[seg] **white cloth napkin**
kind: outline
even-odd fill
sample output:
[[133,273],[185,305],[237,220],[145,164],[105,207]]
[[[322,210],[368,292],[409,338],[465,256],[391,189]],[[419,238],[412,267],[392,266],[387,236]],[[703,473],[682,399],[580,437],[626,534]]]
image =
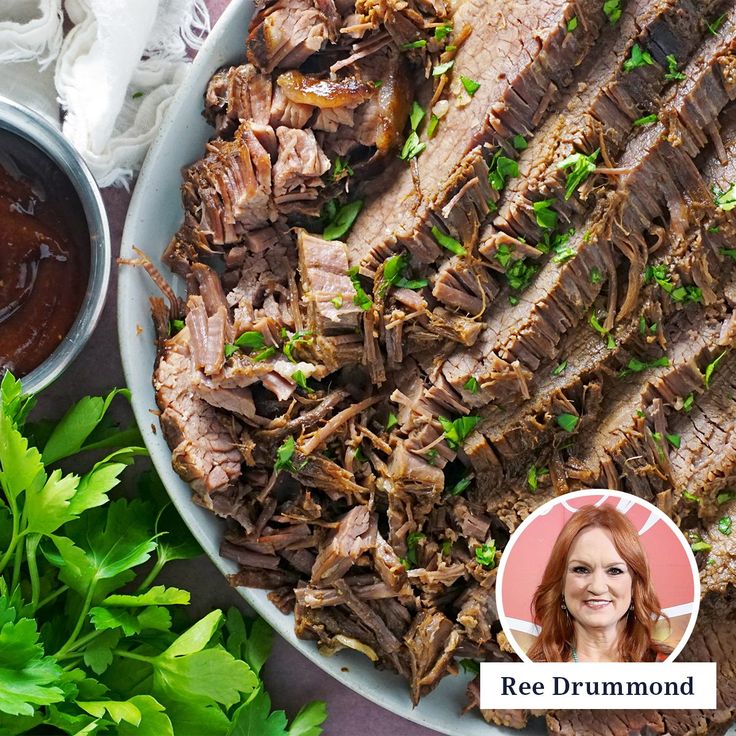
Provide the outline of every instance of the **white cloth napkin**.
[[[82,154],[101,186],[127,186],[133,174],[138,170],[172,96],[188,69],[188,48],[197,49],[211,27],[205,0],[65,0],[63,9],[61,0],[0,0],[0,94],[31,106],[59,125],[59,102],[63,110],[63,132]],[[71,26],[64,38],[64,10]]]

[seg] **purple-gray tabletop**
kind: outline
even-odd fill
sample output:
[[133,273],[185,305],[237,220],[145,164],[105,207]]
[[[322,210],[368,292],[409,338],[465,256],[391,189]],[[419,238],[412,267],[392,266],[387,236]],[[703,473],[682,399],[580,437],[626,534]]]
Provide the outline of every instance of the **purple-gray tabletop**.
[[[347,688],[313,664],[276,635],[273,653],[265,667],[264,679],[275,708],[283,708],[291,718],[305,702],[315,699],[326,700],[328,708],[328,718],[324,732],[329,736],[348,736],[359,733],[363,736],[431,736],[437,732],[416,725],[385,710]],[[85,349],[63,376],[45,391],[39,403],[39,412],[53,416],[62,411],[69,403],[86,395],[101,395],[113,387],[124,385],[118,342],[116,318],[117,267],[114,267],[106,306],[100,323]],[[207,558],[174,563],[166,581],[192,590],[193,613],[200,614],[216,607],[225,608],[233,604],[246,611],[245,602],[228,584]],[[119,253],[123,227],[131,193],[118,189],[106,189],[103,194],[110,221],[114,257]],[[213,24],[231,0],[207,0]]]

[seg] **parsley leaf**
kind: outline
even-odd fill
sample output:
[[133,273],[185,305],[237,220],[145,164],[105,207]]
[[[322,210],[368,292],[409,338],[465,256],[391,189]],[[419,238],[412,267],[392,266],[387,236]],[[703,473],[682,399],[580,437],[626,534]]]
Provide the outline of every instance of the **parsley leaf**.
[[609,331],[600,323],[596,315],[592,313],[589,319],[589,323],[593,329],[601,335],[606,341],[606,346],[609,350],[616,348],[616,341]]
[[724,516],[719,519],[718,526],[720,532],[725,535],[730,536],[732,529],[732,519],[728,516]]
[[610,24],[613,25],[619,20],[622,14],[621,0],[605,0],[603,6],[603,10],[608,19]]
[[553,198],[539,201],[533,203],[533,208],[537,225],[544,230],[555,230],[557,226],[558,218],[557,212],[550,207],[556,202]]
[[723,14],[707,24],[708,31],[713,35],[717,35],[727,15]]
[[434,67],[432,71],[432,76],[441,76],[446,73],[453,68],[454,64],[454,60],[450,60],[450,61],[440,64]]
[[353,298],[353,303],[364,311],[369,311],[373,306],[373,302],[363,288],[358,275],[358,267],[356,266],[348,270],[347,274],[352,284],[355,291],[355,294]]
[[566,24],[566,28],[568,32],[572,32],[576,30],[578,26],[578,20],[577,16],[573,16]]
[[704,375],[704,384],[706,388],[709,388],[712,378],[713,374],[720,363],[726,355],[728,351],[723,351],[718,357],[706,366],[706,369]]
[[537,467],[534,463],[528,468],[526,479],[527,485],[531,492],[535,493],[538,489],[539,478],[550,473],[547,467]]
[[461,256],[467,255],[467,251],[462,246],[459,241],[444,233],[437,227],[433,225],[431,232],[438,244],[456,255]]
[[474,553],[476,562],[480,565],[487,568],[492,569],[496,566],[496,551],[495,541],[491,540],[490,544],[482,544],[476,547]]
[[356,200],[340,207],[334,217],[325,228],[322,236],[325,240],[330,241],[337,240],[343,237],[349,232],[363,207],[363,200]]
[[714,188],[714,202],[717,207],[725,211],[730,211],[736,208],[736,183],[731,183],[727,189],[721,192],[718,188]]
[[578,424],[580,419],[578,416],[567,413],[561,413],[556,419],[558,425],[564,430],[569,433],[574,432]]
[[686,75],[678,71],[678,62],[676,58],[672,53],[666,56],[668,71],[665,75],[665,79],[678,81],[686,78]]
[[562,375],[565,371],[568,365],[568,361],[569,360],[565,359],[561,362],[552,370],[551,375],[554,376],[558,376]]
[[453,30],[453,26],[450,24],[444,23],[446,24],[441,24],[435,27],[434,32],[434,38],[437,40],[444,40]]
[[473,376],[471,376],[464,385],[464,388],[474,394],[477,394],[479,389],[479,383],[477,379]]
[[646,126],[658,122],[658,114],[650,114],[639,118],[634,121],[634,126]]
[[481,85],[477,82],[467,77],[461,75],[460,79],[463,86],[466,92],[472,97],[475,93],[479,89]]
[[623,67],[625,72],[630,72],[637,68],[648,65],[652,65],[655,63],[653,58],[649,52],[642,49],[638,43],[635,43],[632,48],[630,56],[624,63]]
[[499,191],[503,189],[508,178],[519,176],[519,171],[518,162],[503,155],[500,149],[494,155],[490,163],[488,176],[491,187],[495,190]]
[[596,149],[592,154],[586,156],[585,154],[579,153],[572,154],[556,165],[558,169],[571,169],[567,176],[566,185],[565,200],[569,200],[582,183],[595,171],[596,167],[595,163],[600,153],[600,149]]
[[13,715],[33,715],[34,707],[59,702],[64,699],[63,690],[57,685],[62,673],[62,669],[53,658],[44,655],[43,647],[39,642],[39,635],[35,621],[27,618],[18,617],[15,609],[10,603],[6,595],[0,595],[0,711]]
[[632,374],[641,372],[656,367],[665,367],[670,365],[669,359],[665,356],[664,356],[652,361],[642,361],[635,357],[630,359],[627,365],[626,369],[621,370],[618,374],[619,377],[624,377]]
[[401,50],[406,50],[423,48],[427,46],[427,41],[424,39],[420,39],[411,42],[405,43],[400,46]]
[[459,448],[481,420],[481,417],[472,415],[458,418],[454,420],[450,420],[443,417],[438,417],[440,423],[444,431],[445,440],[450,448],[455,449]]

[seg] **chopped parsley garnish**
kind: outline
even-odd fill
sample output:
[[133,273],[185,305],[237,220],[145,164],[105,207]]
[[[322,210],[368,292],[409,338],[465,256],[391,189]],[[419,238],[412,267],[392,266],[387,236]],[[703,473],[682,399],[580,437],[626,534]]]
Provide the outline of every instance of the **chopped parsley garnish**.
[[301,345],[309,344],[313,342],[312,332],[308,331],[300,330],[291,335],[287,332],[286,328],[282,328],[282,337],[284,340],[282,350],[285,356],[293,363],[297,362],[294,356],[294,349]]
[[576,30],[578,26],[578,20],[577,16],[573,16],[567,23],[566,28],[568,32],[572,32]]
[[233,344],[224,344],[224,355],[226,359],[231,357],[235,353],[238,351],[238,347]]
[[682,409],[685,413],[689,413],[692,409],[694,404],[694,393],[691,392],[683,401]]
[[540,265],[531,261],[524,259],[520,259],[512,262],[507,268],[505,272],[506,278],[510,288],[516,291],[522,291],[526,289],[535,275],[540,269]]
[[430,465],[434,465],[434,461],[438,455],[438,450],[435,448],[433,448],[427,452],[426,452],[425,456],[427,460]]
[[417,551],[418,544],[421,540],[425,539],[426,535],[420,532],[410,532],[407,537],[407,559],[411,566],[414,567],[418,566]]
[[464,385],[464,388],[474,394],[477,394],[479,389],[479,381],[474,377],[472,375]]
[[630,56],[624,63],[623,67],[625,72],[630,72],[637,68],[648,65],[652,65],[655,63],[653,58],[649,52],[641,48],[640,44],[636,43],[632,47]]
[[488,176],[490,185],[494,190],[499,191],[503,189],[508,178],[519,176],[519,171],[518,162],[503,155],[501,151],[497,151],[494,155],[491,161]]
[[450,24],[442,24],[434,28],[434,38],[437,40],[444,40],[453,30],[453,26]]
[[614,25],[620,18],[622,14],[621,4],[621,0],[605,0],[603,7],[603,11],[607,17],[611,25]]
[[269,346],[256,353],[252,354],[252,358],[255,362],[259,362],[267,359],[272,357],[277,354],[278,351],[276,347],[272,346]]
[[349,232],[358,216],[363,206],[363,200],[356,200],[340,207],[333,218],[326,227],[322,236],[325,240],[330,241],[337,240],[343,237]]
[[691,502],[697,503],[701,503],[701,499],[697,496],[693,494],[688,491],[683,491],[682,496],[687,500]]
[[450,420],[443,417],[438,417],[440,423],[444,431],[445,440],[450,448],[455,449],[459,448],[481,420],[481,417],[472,415],[458,418],[454,420]]
[[433,138],[435,134],[440,121],[439,117],[432,112],[427,128],[427,134],[430,139]]
[[658,114],[650,114],[645,116],[641,117],[634,121],[634,126],[646,126],[658,122]]
[[423,48],[427,47],[427,41],[424,39],[420,39],[411,42],[405,43],[400,46],[401,50],[407,50]]
[[736,248],[721,248],[720,251],[721,255],[723,255],[731,258],[735,260],[736,260]]
[[460,256],[464,256],[468,254],[459,241],[444,233],[437,227],[433,226],[431,231],[437,243],[454,254]]
[[549,473],[548,467],[538,467],[533,463],[528,470],[526,478],[527,485],[531,492],[534,493],[538,490],[539,478]]
[[596,284],[601,283],[602,279],[602,272],[596,267],[592,267],[590,274],[590,279],[591,283]]
[[424,118],[426,114],[425,110],[414,100],[412,107],[410,115],[410,119],[411,129],[415,132],[418,128],[418,127]]
[[592,154],[588,155],[580,153],[576,153],[569,156],[556,165],[558,169],[571,169],[567,176],[566,185],[565,200],[569,200],[582,183],[596,170],[596,161],[600,153],[600,149],[596,149]]
[[285,470],[291,472],[297,472],[298,469],[295,466],[292,459],[296,449],[296,444],[293,436],[288,436],[277,450],[276,455],[276,460],[273,467],[275,471]]
[[234,345],[241,349],[256,350],[261,349],[265,347],[265,342],[263,334],[257,331],[246,331],[239,336],[235,341]]
[[471,479],[469,475],[466,475],[461,478],[455,483],[447,489],[449,494],[455,496],[459,495],[469,487],[471,482]]
[[307,385],[307,379],[304,374],[301,370],[298,370],[293,373],[291,378],[299,387],[303,389],[308,393],[314,393],[314,390]]
[[609,349],[616,349],[616,341],[609,331],[600,323],[595,313],[592,313],[589,319],[589,323],[593,329],[601,335],[606,341],[606,347]]
[[349,277],[355,291],[355,294],[353,298],[353,303],[364,311],[369,311],[373,306],[372,300],[364,290],[358,275],[358,265],[349,269],[347,272],[348,277]]
[[408,161],[419,156],[426,148],[427,144],[424,142],[420,142],[419,136],[416,131],[412,131],[406,141],[399,156],[400,159]]
[[477,82],[465,76],[461,76],[460,79],[463,86],[466,92],[472,97],[481,85]]
[[178,333],[184,328],[185,324],[184,320],[178,319],[171,319],[169,322],[169,335],[172,336]]
[[515,134],[512,139],[512,144],[515,149],[520,151],[524,150],[529,146],[524,136],[520,134]]
[[736,208],[736,183],[731,183],[728,189],[721,191],[715,186],[713,190],[714,196],[714,202],[717,207],[725,211],[730,211]]
[[552,205],[556,202],[553,198],[539,201],[533,203],[533,208],[537,224],[541,228],[545,230],[555,230],[557,226],[558,216],[556,211],[552,209]]
[[343,298],[342,294],[340,294],[330,300],[331,304],[337,309],[340,309],[343,305]]
[[709,32],[713,35],[717,35],[727,15],[723,14],[711,22],[707,23],[707,28]]
[[475,559],[478,564],[493,570],[496,564],[495,557],[496,559],[496,551],[495,541],[492,539],[490,544],[481,544],[475,548]]
[[551,375],[556,377],[562,375],[568,367],[568,361],[569,360],[565,359],[561,362],[552,370]]
[[383,278],[383,282],[380,288],[380,293],[383,294],[391,285],[400,288],[418,289],[428,286],[428,281],[424,279],[409,280],[402,275],[409,265],[407,254],[403,253],[389,257],[384,263]]
[[677,59],[672,53],[666,56],[668,71],[665,75],[665,79],[678,81],[686,78],[686,75],[679,71],[678,70],[678,63]]
[[386,430],[389,431],[395,427],[398,426],[399,422],[397,416],[392,412],[390,412],[387,419],[386,424]]
[[645,283],[649,283],[653,280],[676,302],[692,302],[697,303],[702,302],[702,292],[700,288],[690,285],[675,287],[670,277],[664,264],[648,265],[645,271]]
[[732,519],[728,516],[724,516],[719,520],[718,525],[719,531],[723,534],[729,536],[732,530]]
[[716,499],[717,505],[722,505],[736,498],[736,491],[725,491],[718,494]]
[[142,91],[137,91],[131,95],[131,98],[134,99],[138,99],[144,96],[145,93]]
[[552,261],[556,263],[563,263],[575,256],[575,252],[567,243],[574,234],[576,229],[571,228],[565,233],[559,234],[555,236],[552,242],[552,250],[554,254]]
[[637,358],[631,358],[628,363],[626,368],[617,373],[619,377],[624,377],[635,373],[639,373],[652,368],[659,367],[665,367],[670,365],[669,359],[665,356],[664,356],[652,361],[643,361]]
[[659,323],[655,322],[650,325],[648,325],[644,316],[641,316],[639,320],[639,332],[641,335],[654,334],[656,333]]
[[691,543],[691,547],[692,551],[697,553],[702,551],[707,552],[711,550],[711,545],[706,542],[701,539],[703,538],[698,538],[697,540]]
[[666,440],[675,448],[679,449],[681,445],[681,436],[677,434],[665,434]]
[[509,295],[508,300],[508,302],[512,305],[517,305],[520,301],[518,297],[514,295]]
[[469,674],[480,674],[480,665],[477,661],[469,659],[460,659],[460,664],[465,672]]
[[714,372],[727,353],[727,351],[723,351],[715,360],[708,364],[705,371],[704,376],[704,384],[706,388],[709,388]]
[[454,65],[454,59],[449,61],[438,65],[433,68],[432,75],[437,77],[447,73]]
[[332,176],[333,181],[337,181],[342,178],[344,178],[344,175],[351,176],[355,173],[354,172],[350,165],[339,156],[338,155],[333,163]]
[[578,424],[580,419],[578,416],[567,413],[561,413],[556,420],[558,425],[564,430],[569,433],[574,432]]

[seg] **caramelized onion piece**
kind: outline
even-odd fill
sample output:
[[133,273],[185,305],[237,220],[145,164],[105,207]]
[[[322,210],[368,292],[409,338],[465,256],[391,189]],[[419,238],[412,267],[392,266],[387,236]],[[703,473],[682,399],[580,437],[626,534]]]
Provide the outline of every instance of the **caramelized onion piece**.
[[368,99],[375,91],[375,87],[371,84],[359,80],[351,76],[335,81],[302,74],[297,71],[287,71],[278,77],[277,82],[287,99],[293,102],[312,105],[319,108],[325,109],[349,106],[354,107]]

